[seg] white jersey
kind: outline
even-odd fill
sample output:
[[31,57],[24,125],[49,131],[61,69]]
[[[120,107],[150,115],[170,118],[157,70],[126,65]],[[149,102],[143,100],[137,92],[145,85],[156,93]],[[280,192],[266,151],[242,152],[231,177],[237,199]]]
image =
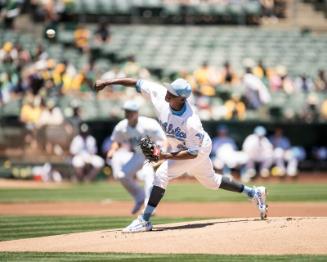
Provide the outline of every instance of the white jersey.
[[123,147],[127,147],[131,151],[138,153],[141,153],[141,150],[139,146],[139,142],[142,137],[148,136],[155,142],[160,145],[162,145],[165,139],[165,135],[157,121],[153,119],[147,117],[139,116],[137,124],[135,127],[128,126],[128,119],[121,120],[115,127],[111,136],[111,141],[120,143]]
[[202,149],[208,150],[209,146],[211,150],[211,141],[209,135],[204,130],[201,122],[195,108],[186,100],[186,102],[182,110],[177,112],[172,110],[169,105],[165,100],[165,97],[167,89],[163,86],[159,84],[145,80],[138,80],[136,87],[137,91],[140,92],[149,99],[150,99],[153,105],[160,124],[166,135],[168,144],[168,151],[173,152],[184,150],[188,150],[189,153],[196,154]]

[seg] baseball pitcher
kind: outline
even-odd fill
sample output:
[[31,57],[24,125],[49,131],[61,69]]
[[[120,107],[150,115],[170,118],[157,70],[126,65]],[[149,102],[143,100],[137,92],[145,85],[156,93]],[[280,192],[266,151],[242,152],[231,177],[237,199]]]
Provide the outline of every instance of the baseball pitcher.
[[266,195],[266,187],[250,187],[235,181],[231,178],[216,174],[209,156],[212,145],[210,137],[204,130],[196,109],[188,100],[191,95],[192,90],[190,84],[183,79],[178,79],[168,85],[163,85],[144,80],[138,80],[127,78],[104,81],[97,81],[94,86],[95,90],[99,91],[108,86],[116,84],[127,86],[132,86],[152,103],[161,126],[167,136],[168,152],[158,151],[155,147],[152,151],[159,156],[158,160],[164,160],[157,170],[155,176],[153,186],[148,203],[145,208],[144,212],[128,226],[122,232],[142,232],[152,230],[152,224],[150,221],[150,217],[164,195],[167,186],[170,180],[179,176],[186,172],[196,178],[201,184],[210,189],[216,190],[220,188],[230,191],[243,193],[256,201],[262,219],[267,217]]

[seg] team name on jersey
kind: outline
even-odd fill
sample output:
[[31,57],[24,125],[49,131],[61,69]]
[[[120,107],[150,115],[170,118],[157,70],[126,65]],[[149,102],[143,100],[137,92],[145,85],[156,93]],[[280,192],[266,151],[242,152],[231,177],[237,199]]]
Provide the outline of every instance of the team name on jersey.
[[176,127],[176,128],[171,124],[166,123],[168,122],[163,122],[159,121],[160,124],[165,132],[167,136],[174,137],[177,139],[182,141],[186,139],[186,133],[182,131],[180,127]]

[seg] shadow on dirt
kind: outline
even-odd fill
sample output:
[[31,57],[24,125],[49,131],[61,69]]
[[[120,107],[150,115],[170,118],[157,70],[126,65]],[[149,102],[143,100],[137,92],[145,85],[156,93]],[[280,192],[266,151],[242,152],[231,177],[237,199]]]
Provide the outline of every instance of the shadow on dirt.
[[166,231],[173,230],[190,229],[205,228],[203,227],[211,226],[216,224],[220,224],[237,223],[243,222],[260,221],[260,219],[244,219],[240,220],[230,220],[226,221],[208,222],[202,222],[204,223],[198,222],[200,223],[187,224],[176,226],[169,226],[159,227],[155,227],[153,231]]

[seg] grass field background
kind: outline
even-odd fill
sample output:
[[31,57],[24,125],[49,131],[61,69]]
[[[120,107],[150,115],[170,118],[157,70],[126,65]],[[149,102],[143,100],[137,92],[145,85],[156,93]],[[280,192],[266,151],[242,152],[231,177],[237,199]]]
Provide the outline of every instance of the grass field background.
[[[48,202],[69,201],[102,201],[108,199],[115,200],[130,201],[131,198],[118,182],[98,182],[98,183],[82,185],[74,184],[62,188],[44,189],[37,189],[15,188],[8,189],[4,188],[0,189],[0,202],[33,202],[44,201]],[[199,202],[230,202],[247,201],[244,195],[232,193],[224,190],[210,190],[197,183],[190,182],[170,184],[164,197],[164,201]],[[269,196],[269,201],[293,202],[327,201],[327,192],[325,184],[310,184],[289,183],[285,184],[264,184],[268,188]]]
[[[61,217],[39,216],[0,216],[0,241],[77,232],[111,229],[124,227],[131,221],[131,217],[97,217],[65,216]],[[155,254],[157,255],[141,254],[84,253],[66,253],[0,252],[0,261],[157,261],[264,261],[327,261],[327,256],[242,256],[210,255],[191,255],[185,254],[177,255]],[[0,202],[4,203],[17,202],[50,202],[77,201],[81,202],[90,201],[104,201],[108,199],[114,200],[131,201],[130,197],[125,191],[120,184],[113,182],[97,182],[99,183],[82,185],[74,184],[59,188],[48,189],[4,188],[0,189]],[[184,202],[231,202],[248,201],[244,195],[227,192],[223,190],[214,191],[206,189],[198,183],[190,182],[174,183],[169,185],[163,201]],[[316,184],[283,183],[279,184],[266,184],[269,191],[269,201],[304,202],[322,202],[327,201],[327,192],[325,184]],[[153,217],[154,224],[177,222],[191,220],[184,218],[165,218]]]

